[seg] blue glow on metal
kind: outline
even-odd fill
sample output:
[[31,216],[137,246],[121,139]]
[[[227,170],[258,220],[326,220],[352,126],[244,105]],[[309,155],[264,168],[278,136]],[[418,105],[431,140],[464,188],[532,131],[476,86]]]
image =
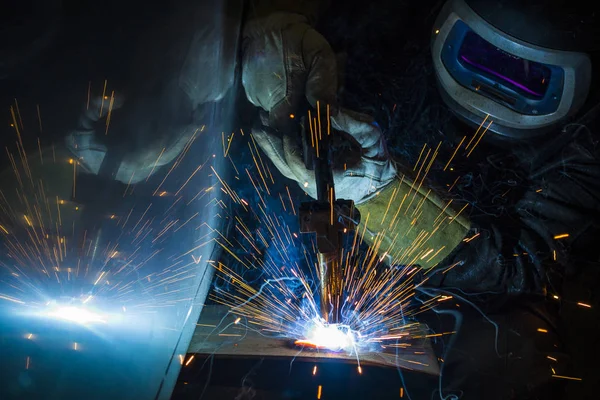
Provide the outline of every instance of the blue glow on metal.
[[48,317],[84,325],[96,323],[107,323],[109,318],[106,316],[88,309],[83,306],[79,307],[73,306],[56,306],[48,310],[46,314]]

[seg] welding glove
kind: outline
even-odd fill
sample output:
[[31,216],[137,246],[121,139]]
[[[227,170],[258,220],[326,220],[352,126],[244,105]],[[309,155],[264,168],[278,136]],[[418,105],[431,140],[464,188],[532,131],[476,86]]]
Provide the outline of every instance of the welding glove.
[[[387,152],[381,131],[372,123],[367,122],[367,117],[361,114],[343,110],[336,119],[332,118],[332,127],[346,133],[360,145],[360,151],[350,153],[350,145],[344,145],[344,159],[336,163],[333,173],[336,198],[352,200],[357,204],[363,203],[373,196],[380,190],[393,181],[396,175],[396,169]],[[314,171],[307,169],[302,158],[302,150],[298,142],[297,132],[283,133],[263,125],[252,130],[255,141],[277,168],[284,176],[297,182],[310,197],[316,198],[316,187]],[[263,117],[263,122],[267,122],[267,117]],[[340,158],[335,153],[334,158]]]
[[[91,98],[89,104],[81,115],[76,129],[69,133],[66,139],[66,147],[74,156],[85,172],[97,175],[107,152],[107,146],[102,140],[102,136],[106,136],[110,127],[110,119],[109,115],[123,107],[123,99],[115,95],[112,105],[110,99],[99,97]],[[178,135],[163,135],[164,140],[156,141],[147,146],[141,146],[133,152],[127,152],[114,178],[124,183],[137,183],[146,179],[155,170],[173,161],[183,149],[193,133],[194,130],[182,128]]]
[[[109,147],[111,151],[121,151],[122,161],[115,178],[125,183],[136,183],[146,179],[149,174],[172,162],[181,152],[189,140],[201,126],[213,122],[212,106],[226,98],[235,80],[239,50],[238,45],[242,21],[243,3],[238,0],[225,1],[202,1],[190,8],[180,7],[172,14],[168,13],[148,32],[144,33],[134,47],[135,52],[131,59],[131,70],[126,89],[126,96],[116,95],[107,132],[107,123],[110,99],[99,97],[91,99],[80,119],[77,128],[67,137],[67,145],[88,173],[97,174]],[[234,108],[222,103],[221,115]]]
[[364,115],[341,109],[337,106],[337,73],[336,58],[328,42],[310,25],[307,16],[293,13],[278,12],[262,17],[258,17],[248,21],[243,32],[242,81],[248,100],[263,110],[261,116],[262,126],[254,130],[254,138],[283,175],[298,182],[313,197],[317,196],[313,173],[305,168],[297,141],[293,119],[301,104],[307,102],[314,107],[319,103],[330,105],[332,128],[346,133],[356,141],[362,150],[358,162],[345,170],[334,170],[336,197],[362,202],[392,181],[395,175],[395,167],[389,158],[381,132],[373,120]]

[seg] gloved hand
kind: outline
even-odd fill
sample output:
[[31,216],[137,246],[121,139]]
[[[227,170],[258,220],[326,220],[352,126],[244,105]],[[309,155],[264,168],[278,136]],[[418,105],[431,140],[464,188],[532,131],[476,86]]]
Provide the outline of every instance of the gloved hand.
[[[147,131],[143,129],[132,129],[126,130],[130,136],[119,138],[121,146],[135,147],[135,151],[125,151],[123,159],[114,179],[126,183],[134,184],[144,180],[154,171],[171,162],[178,156],[194,133],[194,126],[186,128],[179,128],[177,132],[168,132],[161,134],[153,141]],[[110,110],[112,120],[112,113],[119,110],[123,105],[122,97],[115,96],[112,108],[109,100],[98,97],[90,99],[89,105],[80,117],[77,128],[66,137],[66,146],[86,172],[97,175],[107,152],[107,146],[102,142],[101,135],[119,134],[115,127],[115,121],[110,122],[107,134],[107,126],[106,122]],[[138,120],[143,121],[143,115],[139,115]],[[145,114],[151,114],[152,110],[148,110]],[[132,117],[130,112],[131,121],[137,119]]]
[[278,12],[247,22],[243,32],[242,81],[249,101],[264,110],[261,116],[262,126],[253,130],[254,137],[259,145],[283,175],[298,182],[312,197],[316,196],[314,173],[305,168],[297,141],[293,120],[303,103],[307,102],[314,108],[319,102],[330,106],[332,128],[346,133],[356,141],[361,148],[356,162],[334,172],[336,198],[353,200],[358,204],[364,201],[393,180],[396,170],[389,158],[380,128],[368,116],[342,109],[338,106],[336,97],[338,84],[336,58],[327,41],[309,25],[306,17],[295,13]]
[[[98,97],[90,100],[89,106],[82,114],[77,127],[67,138],[67,146],[88,172],[97,174],[107,151],[105,137],[111,141],[110,147],[117,146],[123,158],[115,179],[127,183],[136,183],[144,180],[152,173],[176,159],[193,135],[199,131],[204,124],[208,125],[214,123],[211,111],[214,103],[225,98],[234,82],[243,9],[241,1],[200,1],[192,7],[178,7],[174,13],[165,13],[166,20],[161,19],[154,29],[140,34],[140,41],[136,43],[127,88],[126,104],[123,95],[116,96],[107,137],[105,120],[109,109],[109,101]],[[221,115],[229,115],[228,102],[221,111]]]
[[307,101],[314,109],[317,101],[331,106],[331,115],[337,115],[337,69],[335,56],[327,41],[308,24],[306,17],[294,13],[277,12],[264,17],[248,21],[243,31],[242,58],[242,81],[247,97],[251,103],[267,112],[269,121],[267,125],[276,130],[283,131],[290,128],[290,116],[298,113],[300,107]]
[[[381,131],[373,122],[368,122],[367,117],[361,114],[342,110],[334,120],[332,117],[332,128],[348,133],[350,138],[358,143],[360,150],[352,154],[345,148],[343,155],[344,163],[336,163],[333,173],[336,198],[352,200],[357,204],[365,202],[380,190],[393,181],[396,175],[396,169],[389,157]],[[308,170],[305,166],[300,147],[298,143],[297,132],[289,131],[282,133],[264,125],[251,130],[257,143],[282,174],[288,178],[295,181],[313,198],[317,197],[314,171]],[[265,115],[262,122],[267,122]]]
[[[107,151],[107,147],[97,139],[97,132],[103,134],[107,134],[106,125],[98,122],[107,118],[108,114],[122,107],[123,102],[120,96],[114,97],[113,104],[110,104],[112,100],[97,96],[90,99],[89,104],[80,116],[76,129],[69,133],[65,140],[65,145],[78,161],[80,166],[87,172],[93,174],[98,174],[102,162]],[[117,174],[119,178],[124,178],[121,173]],[[106,128],[104,132],[100,132],[102,127]]]

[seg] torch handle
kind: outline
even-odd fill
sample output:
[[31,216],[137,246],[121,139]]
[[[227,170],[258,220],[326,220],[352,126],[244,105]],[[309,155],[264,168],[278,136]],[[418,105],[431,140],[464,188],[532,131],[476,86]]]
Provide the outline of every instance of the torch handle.
[[319,109],[314,110],[309,114],[310,118],[306,118],[304,122],[302,131],[303,153],[304,162],[307,169],[315,171],[315,181],[317,192],[317,200],[329,202],[335,201],[335,192],[332,200],[330,192],[334,190],[334,185],[331,146],[331,133],[329,129],[328,116],[326,108],[318,104]]

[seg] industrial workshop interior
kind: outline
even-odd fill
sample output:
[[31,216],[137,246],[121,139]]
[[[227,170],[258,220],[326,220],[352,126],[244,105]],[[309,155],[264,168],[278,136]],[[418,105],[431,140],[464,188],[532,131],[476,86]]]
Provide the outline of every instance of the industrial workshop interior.
[[175,0],[169,1],[7,0],[0,7],[0,138],[0,400],[269,400],[273,399],[548,400],[600,399],[600,231],[600,4],[589,0]]

